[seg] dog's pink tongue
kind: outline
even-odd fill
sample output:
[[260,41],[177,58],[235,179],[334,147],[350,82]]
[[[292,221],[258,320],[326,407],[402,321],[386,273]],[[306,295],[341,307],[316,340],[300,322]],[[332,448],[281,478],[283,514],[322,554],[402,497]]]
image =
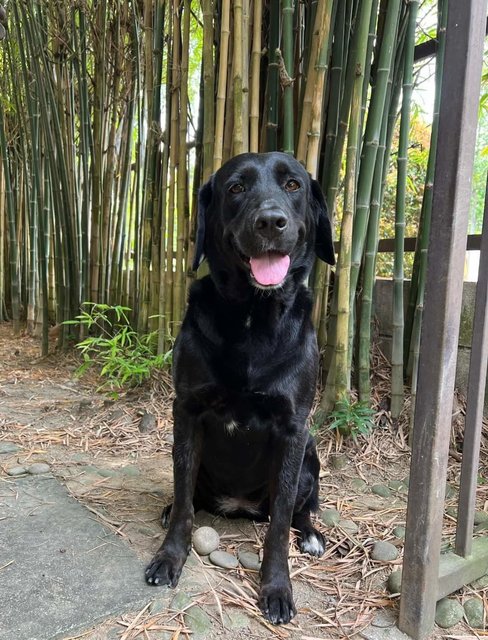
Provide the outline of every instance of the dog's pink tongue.
[[264,286],[280,284],[285,278],[290,264],[290,257],[287,255],[283,255],[273,252],[269,252],[259,257],[250,258],[250,265],[253,276],[258,283]]

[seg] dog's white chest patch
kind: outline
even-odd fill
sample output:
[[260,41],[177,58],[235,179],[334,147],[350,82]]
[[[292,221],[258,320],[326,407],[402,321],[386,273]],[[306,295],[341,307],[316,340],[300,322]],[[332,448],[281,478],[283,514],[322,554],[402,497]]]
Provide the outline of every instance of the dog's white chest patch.
[[252,319],[251,315],[249,314],[246,319],[245,322],[245,328],[249,329],[251,327],[251,323]]
[[229,435],[231,435],[237,430],[238,426],[239,426],[237,422],[233,420],[232,420],[225,424],[225,429]]

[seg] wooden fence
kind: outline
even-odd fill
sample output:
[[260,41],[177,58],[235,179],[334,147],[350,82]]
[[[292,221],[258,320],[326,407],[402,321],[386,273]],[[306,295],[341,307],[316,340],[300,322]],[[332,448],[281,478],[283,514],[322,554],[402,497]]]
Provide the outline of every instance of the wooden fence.
[[460,320],[464,257],[466,247],[469,201],[475,142],[487,5],[486,0],[452,0],[448,5],[448,20],[439,127],[439,144],[437,152],[425,301],[419,364],[418,385],[412,441],[412,454],[399,623],[400,629],[416,640],[427,637],[433,629],[436,601],[488,572],[488,537],[473,539],[473,524],[483,404],[488,356],[488,204],[485,208],[483,229],[480,244],[481,253],[472,344],[461,481],[455,549],[447,554],[440,554],[455,371]]

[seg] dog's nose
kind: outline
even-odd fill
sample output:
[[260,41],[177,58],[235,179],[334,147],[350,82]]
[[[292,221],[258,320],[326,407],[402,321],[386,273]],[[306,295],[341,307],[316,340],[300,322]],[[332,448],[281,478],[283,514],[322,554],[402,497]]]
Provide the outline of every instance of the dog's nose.
[[271,210],[260,212],[255,221],[255,230],[261,235],[271,238],[278,236],[286,229],[288,222],[287,218],[281,211]]

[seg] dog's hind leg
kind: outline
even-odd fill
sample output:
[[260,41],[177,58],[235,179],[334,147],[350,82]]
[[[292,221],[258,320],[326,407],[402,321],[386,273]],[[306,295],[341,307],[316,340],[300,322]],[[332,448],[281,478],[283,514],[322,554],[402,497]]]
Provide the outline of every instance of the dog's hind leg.
[[318,510],[319,503],[318,498],[319,485],[318,480],[320,467],[320,463],[317,455],[313,438],[310,435],[302,466],[299,483],[296,502],[292,520],[292,527],[298,531],[298,544],[301,551],[314,556],[320,556],[324,553],[326,545],[325,537],[318,530],[313,527],[310,516],[310,513]]

